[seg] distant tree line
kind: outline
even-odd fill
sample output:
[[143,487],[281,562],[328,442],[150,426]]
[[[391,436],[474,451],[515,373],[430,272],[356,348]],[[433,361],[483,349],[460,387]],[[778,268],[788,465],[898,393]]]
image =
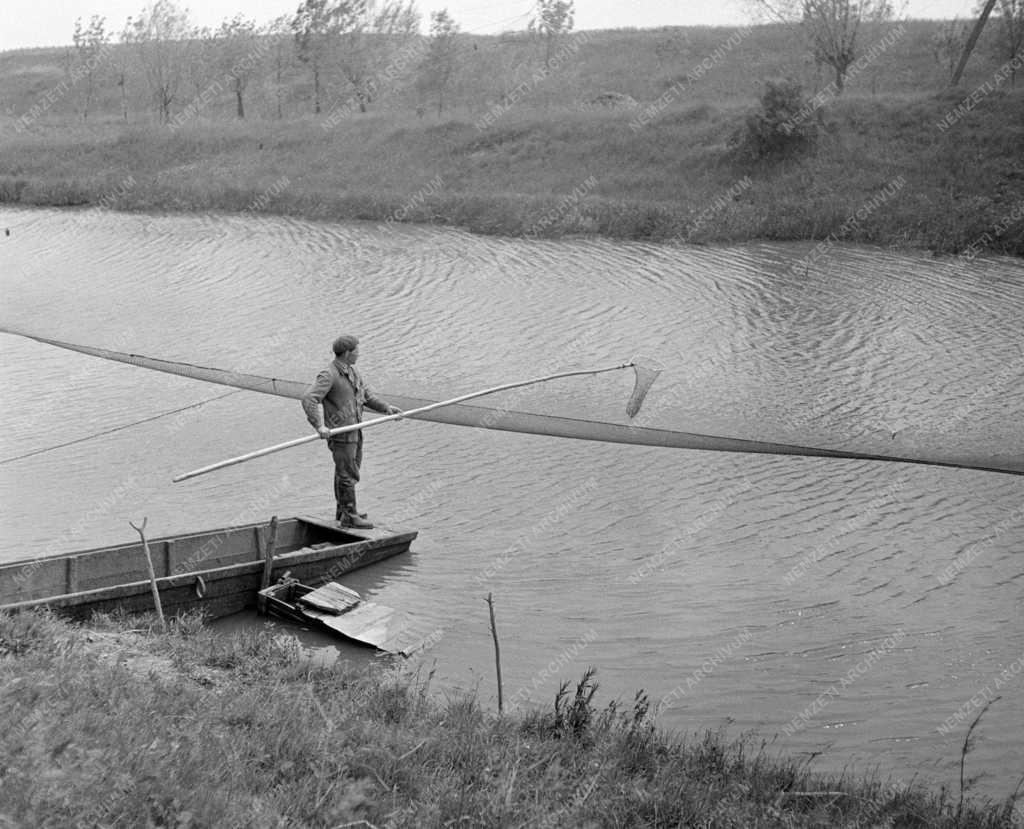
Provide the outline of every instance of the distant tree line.
[[[100,15],[74,21],[73,46],[65,52],[65,70],[75,81],[77,111],[84,120],[94,116],[101,93],[109,111],[111,93],[116,90],[122,119],[140,109],[148,110],[161,123],[176,127],[198,115],[211,115],[229,96],[234,116],[241,120],[250,116],[250,97],[257,88],[264,116],[284,118],[287,110],[295,111],[294,91],[302,91],[307,113],[339,115],[369,112],[381,97],[400,89],[403,97],[421,116],[429,108],[444,113],[464,66],[467,50],[477,48],[464,42],[459,26],[446,9],[431,14],[427,35],[420,34],[421,17],[412,0],[302,0],[295,13],[261,24],[239,13],[212,30],[194,25],[187,10],[172,0],[154,0],[115,32]],[[537,0],[537,12],[528,34],[536,45],[536,61],[551,53],[561,37],[572,31],[573,0]]]
[[[312,113],[331,126],[351,117],[382,108],[441,114],[458,106],[486,107],[515,98],[525,86],[538,86],[531,105],[546,104],[556,87],[527,83],[559,56],[574,25],[573,0],[535,0],[526,30],[497,36],[503,48],[480,49],[489,39],[467,36],[446,8],[422,21],[414,0],[301,0],[294,13],[262,24],[239,13],[211,29],[196,26],[177,0],[155,0],[115,31],[98,15],[75,21],[72,44],[65,52],[66,94],[61,108],[73,106],[83,120],[116,110],[123,119],[150,117],[175,128],[197,117],[283,118]],[[891,0],[747,0],[752,8],[785,25],[799,40],[806,65],[814,62],[824,102],[843,93],[847,85],[867,72],[872,88],[884,77],[883,58],[903,32]],[[1024,40],[1024,0],[974,0],[993,14],[985,40],[1012,72],[1019,66]],[[971,23],[954,20],[940,25],[930,49],[948,80],[970,41]],[[696,35],[683,32],[657,44],[653,58],[669,73],[693,64]],[[587,83],[579,68],[558,69],[558,96],[563,101]],[[660,77],[636,78],[620,72],[621,82],[642,94],[652,84],[672,82]],[[780,123],[803,122],[822,108],[804,101]],[[630,100],[610,93],[593,100]]]

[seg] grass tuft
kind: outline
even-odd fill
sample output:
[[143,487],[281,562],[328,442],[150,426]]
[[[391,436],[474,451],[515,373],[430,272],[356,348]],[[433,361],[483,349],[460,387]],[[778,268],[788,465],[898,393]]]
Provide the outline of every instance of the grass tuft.
[[61,623],[45,610],[33,613],[11,614],[0,610],[0,657],[19,657],[38,649],[50,647],[55,640],[59,638],[58,633],[62,628]]

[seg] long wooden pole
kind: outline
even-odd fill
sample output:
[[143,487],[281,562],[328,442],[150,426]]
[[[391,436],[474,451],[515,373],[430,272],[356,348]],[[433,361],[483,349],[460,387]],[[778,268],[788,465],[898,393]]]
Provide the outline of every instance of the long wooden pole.
[[161,630],[166,631],[166,623],[162,609],[162,605],[157,585],[151,554],[146,536],[144,531],[148,521],[148,515],[143,520],[141,528],[133,523],[129,521],[129,523],[139,534],[141,539],[146,560],[151,588],[156,610],[161,626]]
[[[399,413],[380,417],[363,422],[330,430],[330,437],[379,425],[385,423],[411,417],[423,413],[501,391],[567,377],[598,374],[633,367],[633,362],[599,369],[561,372],[541,377],[504,384],[472,392],[447,400]],[[317,440],[321,439],[317,433],[292,440],[222,461],[188,472],[173,478],[173,482],[179,482],[217,470]]]

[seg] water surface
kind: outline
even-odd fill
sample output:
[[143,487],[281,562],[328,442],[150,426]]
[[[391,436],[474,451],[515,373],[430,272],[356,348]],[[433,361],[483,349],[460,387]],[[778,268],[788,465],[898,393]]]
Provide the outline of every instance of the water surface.
[[[376,601],[405,609],[426,631],[445,630],[424,658],[437,667],[437,682],[476,690],[486,705],[496,702],[485,595],[494,592],[507,697],[548,702],[560,683],[596,666],[603,701],[647,689],[664,727],[686,731],[723,726],[772,738],[775,751],[815,752],[821,769],[875,768],[900,780],[956,781],[962,739],[979,694],[1002,695],[982,722],[968,771],[987,773],[978,790],[998,798],[1010,793],[1024,767],[1024,477],[894,464],[676,451],[571,441],[411,422],[368,431],[361,503],[376,519],[420,530],[414,553],[346,579]],[[756,244],[723,248],[683,248],[593,240],[550,242],[475,237],[455,230],[216,216],[158,216],[0,209],[12,237],[0,238],[2,322],[58,339],[296,379],[311,379],[330,357],[329,342],[344,330],[362,336],[361,367],[377,390],[441,399],[504,381],[652,355],[666,366],[637,420],[645,426],[871,451],[940,451],[1003,459],[1024,457],[1024,270],[1017,260],[957,261],[849,247],[807,269],[799,265],[811,245]],[[308,428],[297,402],[242,391],[187,412],[0,466],[4,560],[132,540],[127,522],[148,515],[151,531],[160,535],[288,514],[331,512],[331,465],[323,446],[310,445],[175,486],[172,475],[304,433]],[[0,459],[225,394],[226,389],[102,361],[2,334]],[[632,380],[624,373],[561,381],[496,397],[491,405],[622,422]],[[939,727],[960,710],[970,716],[944,732]]]

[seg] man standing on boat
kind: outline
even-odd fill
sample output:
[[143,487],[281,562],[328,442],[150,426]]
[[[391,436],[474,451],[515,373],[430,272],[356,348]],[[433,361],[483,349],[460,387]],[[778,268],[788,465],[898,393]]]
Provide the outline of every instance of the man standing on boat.
[[327,440],[335,464],[334,491],[337,504],[336,519],[342,526],[368,529],[374,527],[365,514],[357,512],[355,488],[359,481],[363,442],[362,431],[356,430],[332,436],[329,429],[357,424],[361,421],[364,406],[383,414],[399,414],[401,410],[374,396],[354,365],[359,355],[358,338],[344,334],[333,342],[335,360],[321,372],[302,398],[302,406],[309,422],[322,438]]

